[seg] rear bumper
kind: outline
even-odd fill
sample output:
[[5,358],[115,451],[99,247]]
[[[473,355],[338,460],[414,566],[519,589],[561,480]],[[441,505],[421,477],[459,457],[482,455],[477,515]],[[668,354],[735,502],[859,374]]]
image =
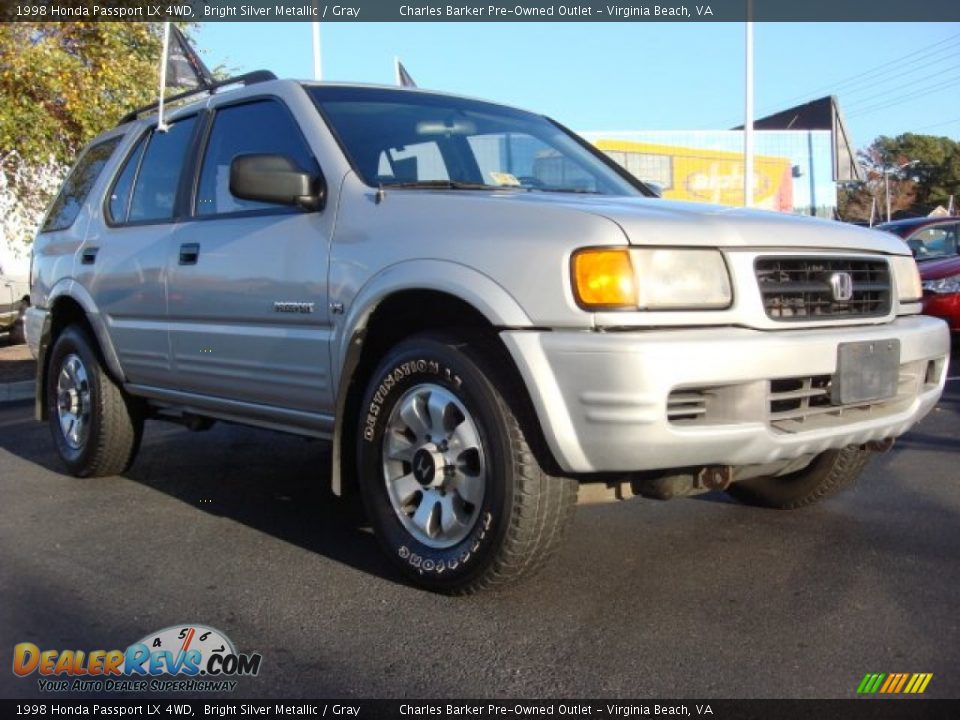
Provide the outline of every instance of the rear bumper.
[[[735,465],[765,463],[901,435],[933,408],[945,383],[950,335],[942,320],[914,315],[883,325],[768,332],[736,327],[645,332],[506,331],[501,334],[525,381],[549,446],[562,470],[573,473],[649,470],[716,464]],[[837,347],[841,342],[890,340],[900,340],[900,380],[896,397],[864,406],[821,409],[799,420],[781,420],[783,405],[771,405],[771,379],[824,377],[836,372]],[[683,408],[697,407],[696,414],[685,415]]]

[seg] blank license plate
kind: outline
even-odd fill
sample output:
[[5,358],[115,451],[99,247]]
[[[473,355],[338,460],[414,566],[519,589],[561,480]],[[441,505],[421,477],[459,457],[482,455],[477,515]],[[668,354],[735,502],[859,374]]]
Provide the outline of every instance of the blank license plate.
[[846,343],[841,343],[838,347],[837,370],[831,385],[831,402],[836,405],[842,405],[874,401],[896,396],[898,382],[900,358],[900,341],[895,339],[877,341]]

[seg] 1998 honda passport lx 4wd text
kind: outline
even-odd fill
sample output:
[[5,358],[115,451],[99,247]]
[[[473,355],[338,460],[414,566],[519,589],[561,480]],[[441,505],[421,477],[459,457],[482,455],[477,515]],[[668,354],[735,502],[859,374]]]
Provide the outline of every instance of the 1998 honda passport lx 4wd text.
[[405,574],[429,589],[462,593],[514,580],[543,565],[569,523],[580,484],[660,498],[720,488],[749,503],[788,509],[810,504],[856,478],[874,450],[906,431],[935,405],[945,382],[949,335],[943,321],[918,315],[922,293],[914,259],[899,238],[865,229],[785,215],[664,201],[580,138],[543,116],[477,100],[408,89],[279,81],[259,72],[170,112],[164,132],[138,113],[97,138],[84,150],[36,237],[26,332],[39,360],[37,414],[49,422],[58,452],[71,472],[81,477],[121,473],[133,462],[146,417],[175,419],[197,428],[217,419],[332,439],[334,489],[358,488],[379,541]]

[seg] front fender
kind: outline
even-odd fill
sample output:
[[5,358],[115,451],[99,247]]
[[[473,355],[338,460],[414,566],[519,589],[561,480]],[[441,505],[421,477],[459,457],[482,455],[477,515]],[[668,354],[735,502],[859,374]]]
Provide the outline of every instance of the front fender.
[[413,290],[442,292],[458,297],[475,308],[494,326],[500,328],[532,327],[533,323],[517,302],[504,288],[489,277],[471,268],[454,262],[437,260],[408,260],[389,266],[370,278],[355,295],[337,330],[335,343],[332,352],[334,382],[337,388],[331,481],[333,492],[339,496],[342,488],[341,444],[346,403],[350,381],[361,356],[363,334],[370,316],[385,299],[396,293]]

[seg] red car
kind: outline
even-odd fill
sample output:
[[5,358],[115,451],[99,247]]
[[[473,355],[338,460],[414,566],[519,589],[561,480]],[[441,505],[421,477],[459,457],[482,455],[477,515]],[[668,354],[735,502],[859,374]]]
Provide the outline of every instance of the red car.
[[896,221],[880,225],[876,228],[896,234],[906,241],[917,261],[924,287],[923,312],[929,315],[940,317],[948,322],[953,333],[960,335],[960,255],[958,251],[958,237],[960,233],[960,217],[932,218],[926,217]]

